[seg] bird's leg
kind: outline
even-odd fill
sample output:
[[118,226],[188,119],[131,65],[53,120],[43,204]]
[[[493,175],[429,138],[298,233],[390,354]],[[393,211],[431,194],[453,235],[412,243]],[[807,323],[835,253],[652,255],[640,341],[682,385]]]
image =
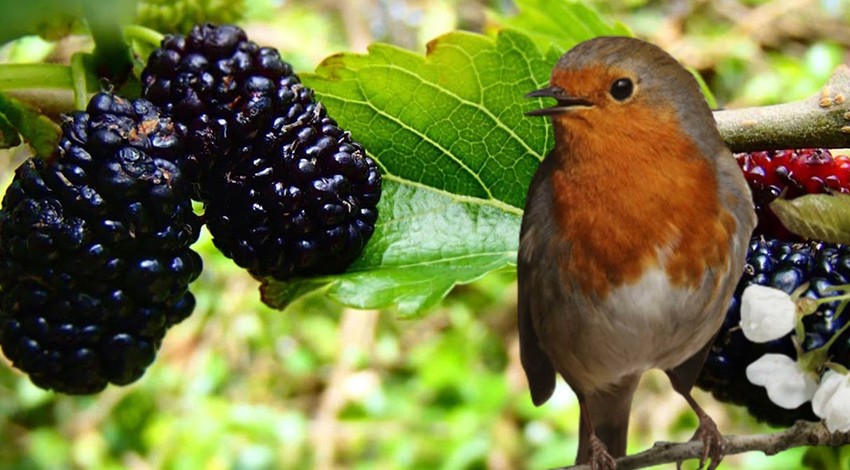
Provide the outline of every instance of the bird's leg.
[[693,440],[700,439],[703,443],[703,453],[700,460],[700,469],[704,467],[707,458],[711,458],[711,464],[707,470],[715,470],[724,456],[723,438],[712,418],[699,406],[689,393],[683,395],[698,417],[699,421],[698,427],[692,439]]
[[579,402],[581,419],[580,423],[582,435],[586,437],[589,445],[586,455],[579,455],[579,461],[590,466],[592,470],[612,470],[616,469],[616,461],[609,453],[606,445],[596,435],[590,416],[591,416],[585,399],[579,396]]
[[668,371],[668,375],[675,390],[684,397],[687,402],[695,412],[699,420],[699,425],[694,435],[691,440],[700,440],[703,444],[703,452],[700,461],[699,469],[704,468],[707,458],[711,458],[711,463],[707,470],[715,470],[724,456],[723,438],[713,420],[699,405],[693,398],[690,393],[691,386],[684,386],[677,375]]

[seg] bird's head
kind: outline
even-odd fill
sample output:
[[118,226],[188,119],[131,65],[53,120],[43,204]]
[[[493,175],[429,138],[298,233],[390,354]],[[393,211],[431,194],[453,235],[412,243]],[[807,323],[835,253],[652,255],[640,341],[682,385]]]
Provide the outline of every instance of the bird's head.
[[550,86],[528,93],[527,98],[554,98],[556,105],[533,110],[525,114],[532,116],[551,116],[556,127],[568,134],[592,132],[631,138],[653,138],[656,134],[655,130],[667,133],[672,129],[679,129],[696,142],[717,143],[719,139],[713,117],[694,77],[673,58],[659,47],[638,39],[625,37],[599,37],[579,44],[563,55],[554,67],[550,80]]

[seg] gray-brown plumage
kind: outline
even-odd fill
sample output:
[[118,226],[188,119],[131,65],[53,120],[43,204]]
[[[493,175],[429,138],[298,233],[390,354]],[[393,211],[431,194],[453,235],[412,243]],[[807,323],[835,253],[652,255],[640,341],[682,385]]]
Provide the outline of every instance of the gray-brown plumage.
[[522,363],[528,378],[534,404],[541,405],[551,396],[559,373],[578,396],[581,409],[578,463],[589,463],[596,468],[614,468],[614,458],[625,454],[631,400],[642,373],[652,368],[663,369],[697,414],[701,423],[694,437],[702,440],[713,469],[724,456],[717,426],[689,395],[710,343],[719,328],[743,266],[746,246],[756,221],[749,189],[721,137],[695,79],[668,54],[651,44],[633,38],[605,37],[583,42],[562,56],[553,71],[549,87],[530,93],[529,97],[555,98],[557,105],[527,113],[553,117],[556,146],[541,164],[532,181],[523,218],[518,259],[519,306],[518,315]]

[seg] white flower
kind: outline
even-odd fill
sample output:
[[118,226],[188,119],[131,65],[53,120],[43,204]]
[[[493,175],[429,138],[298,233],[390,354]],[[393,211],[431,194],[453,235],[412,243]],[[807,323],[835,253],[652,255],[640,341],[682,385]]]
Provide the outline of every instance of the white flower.
[[763,356],[749,365],[746,369],[746,376],[751,383],[765,387],[770,400],[777,405],[786,409],[793,409],[812,399],[818,386],[812,377],[801,369],[796,361],[786,355],[769,353]]
[[812,400],[812,405],[814,413],[824,420],[827,427],[831,432],[839,431],[844,432],[850,431],[850,375],[845,375],[830,369],[823,376],[820,384]]
[[744,290],[741,300],[741,319],[740,324],[744,334],[749,340],[758,343],[768,342],[782,337],[794,330],[797,320],[796,305],[788,294],[777,289],[759,285],[750,285]]

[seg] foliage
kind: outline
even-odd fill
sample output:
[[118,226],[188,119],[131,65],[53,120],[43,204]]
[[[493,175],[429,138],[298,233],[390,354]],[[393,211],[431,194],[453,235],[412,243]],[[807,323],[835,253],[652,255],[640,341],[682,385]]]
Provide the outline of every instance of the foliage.
[[522,32],[532,38],[541,49],[545,50],[552,46],[562,52],[567,50],[579,42],[603,35],[614,36],[631,36],[631,32],[623,23],[617,22],[610,24],[606,21],[593,9],[583,3],[574,1],[552,2],[544,0],[516,0],[518,11],[510,15],[498,15],[499,22],[510,28]]
[[[412,313],[434,306],[455,284],[473,281],[490,271],[504,269],[515,261],[518,228],[525,189],[550,137],[542,120],[526,120],[521,112],[531,104],[520,101],[524,92],[540,88],[552,62],[534,49],[523,36],[504,31],[496,40],[466,33],[453,33],[431,42],[427,58],[391,46],[373,45],[368,56],[336,55],[319,66],[316,75],[303,77],[338,121],[361,141],[380,165],[385,184],[377,230],[365,253],[345,274],[329,279],[326,293],[341,302],[365,309],[398,304],[402,313]],[[286,295],[305,281],[318,288],[314,279],[284,283],[267,282],[264,297],[274,305],[289,303]]]
[[138,0],[136,7],[138,23],[164,33],[188,33],[194,25],[203,22],[209,22],[218,24],[239,22],[244,16],[245,0]]
[[[655,2],[628,2],[627,7],[600,17],[580,2],[557,3],[558,14],[540,14],[545,1],[523,0],[518,14],[504,7],[491,16],[512,30],[493,37],[454,32],[432,41],[425,56],[388,45],[375,45],[364,55],[349,52],[327,58],[314,73],[302,75],[342,125],[363,141],[385,170],[387,185],[381,208],[382,226],[353,272],[344,276],[266,285],[266,296],[279,306],[290,304],[284,313],[267,308],[258,298],[253,280],[219,255],[206,235],[196,246],[204,257],[205,273],[192,287],[199,300],[195,315],[169,332],[158,360],[139,383],[87,398],[57,396],[37,389],[10,367],[0,367],[0,467],[21,469],[98,468],[307,468],[330,465],[342,468],[550,468],[572,461],[578,413],[573,395],[563,386],[543,409],[532,407],[517,359],[512,266],[524,187],[551,140],[543,120],[523,119],[522,112],[536,105],[521,96],[546,82],[553,58],[570,45],[593,34],[628,34],[623,24],[640,33],[643,13],[658,7]],[[299,70],[306,70],[355,39],[348,9],[330,2],[263,0],[246,4],[244,25],[268,32]],[[58,37],[71,30],[90,40],[79,49],[92,51],[90,25],[74,20],[85,13],[45,8],[48,1],[0,2],[2,40],[45,30],[51,33],[29,57],[26,37],[4,48],[19,60],[63,62]],[[752,62],[793,83],[815,83],[809,64],[835,61],[835,44],[818,41],[828,53],[808,52],[815,58],[802,62],[776,48],[765,63],[732,50],[709,68],[708,83],[723,90],[722,101],[778,98],[741,95],[757,74],[748,74]],[[650,376],[641,388],[633,423],[632,450],[644,449],[655,440],[688,439],[696,422],[662,378]],[[0,90],[45,84],[53,90],[71,90],[76,84],[67,65],[36,63],[11,75],[7,64],[0,65]],[[728,460],[730,468],[795,468],[805,452],[799,449],[768,458],[756,454]],[[710,409],[724,431],[740,434],[762,430],[738,408]],[[433,309],[428,318],[400,319],[392,311],[360,312],[342,308],[333,298],[358,306],[383,306],[395,303],[404,314]],[[130,37],[136,67],[155,39]],[[6,183],[23,152],[10,153],[2,178]],[[478,2],[428,0],[422,4],[452,8]],[[317,435],[317,416],[330,412],[332,427]],[[365,331],[353,332],[344,326],[371,318],[375,323]],[[89,64],[83,90],[97,88],[96,71]],[[842,456],[811,454],[812,462],[839,462]],[[0,130],[21,129],[11,118],[0,122]],[[793,73],[770,68],[784,62]],[[302,297],[309,290],[329,294]],[[608,21],[621,14],[622,23]],[[69,7],[87,2],[65,2]]]
[[[462,32],[451,33],[429,42],[426,57],[380,43],[370,47],[368,55],[338,54],[320,64],[315,74],[301,76],[315,91],[337,121],[363,143],[382,169],[385,193],[379,206],[380,220],[375,234],[361,258],[346,273],[326,280],[308,279],[282,283],[268,279],[263,289],[265,302],[280,308],[311,289],[327,288],[323,292],[342,303],[361,308],[378,308],[396,305],[402,313],[415,313],[432,307],[456,285],[477,280],[490,271],[509,269],[515,262],[520,219],[527,187],[537,165],[551,146],[551,130],[545,120],[528,119],[521,113],[541,104],[524,101],[523,94],[542,87],[562,50],[547,46],[543,54],[524,34],[506,29],[493,38]],[[623,33],[623,27],[611,28],[583,6],[577,5],[574,24],[584,25],[562,35],[557,45],[566,47],[594,35]]]
[[52,152],[60,132],[57,125],[27,105],[0,93],[0,133],[5,146],[0,148],[7,148],[16,146],[21,143],[20,136],[31,146],[37,155],[46,156]]
[[846,244],[850,242],[850,195],[839,193],[833,195],[813,194],[791,200],[777,199],[771,203],[771,208],[785,226],[793,232],[807,238],[826,242]]

